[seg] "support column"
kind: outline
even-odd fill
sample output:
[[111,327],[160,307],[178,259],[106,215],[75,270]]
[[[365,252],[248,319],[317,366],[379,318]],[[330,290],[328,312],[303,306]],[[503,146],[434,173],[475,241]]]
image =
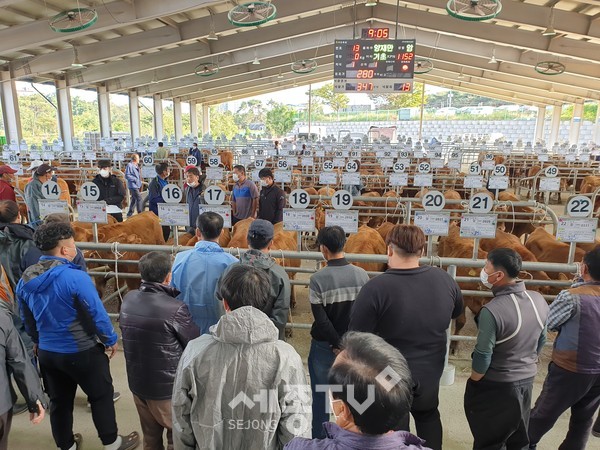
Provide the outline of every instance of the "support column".
[[0,73],[1,79],[0,92],[0,98],[2,109],[4,126],[7,142],[10,143],[13,139],[18,143],[20,142],[22,135],[18,99],[15,82],[10,77],[10,72],[4,71]]
[[569,144],[578,144],[580,133],[581,125],[583,118],[583,99],[579,99],[574,105],[573,114],[570,125],[569,138]]
[[556,143],[558,143],[558,139],[560,127],[560,121],[562,110],[562,106],[558,105],[554,105],[553,109],[553,113],[552,117],[551,126],[550,138],[548,144],[549,146],[553,146]]
[[130,123],[130,130],[132,138],[134,141],[139,138],[141,134],[139,104],[139,99],[136,90],[129,90],[129,101]]
[[539,141],[543,140],[543,136],[545,120],[546,108],[545,106],[538,107],[535,132],[534,141]]
[[600,144],[600,102],[598,102],[597,105],[597,110],[596,119],[593,132],[593,136],[592,139],[595,144]]
[[159,94],[153,95],[154,124],[154,135],[156,140],[161,141],[163,138],[164,133],[163,122],[163,109],[162,100]]
[[100,126],[101,138],[110,138],[111,134],[110,102],[109,94],[106,86],[99,86],[97,89]]
[[179,98],[174,98],[173,101],[174,121],[174,125],[175,139],[178,143],[183,136],[182,110],[181,101]]
[[71,152],[73,148],[72,145],[73,130],[72,115],[72,107],[70,94],[70,90],[65,80],[56,80],[55,82],[57,98],[59,133],[64,144],[64,152]]
[[197,102],[195,101],[190,101],[190,121],[191,135],[195,138],[199,137],[198,136],[198,123],[197,106]]
[[210,133],[210,109],[209,105],[203,104],[202,107],[202,131],[203,137],[206,133]]

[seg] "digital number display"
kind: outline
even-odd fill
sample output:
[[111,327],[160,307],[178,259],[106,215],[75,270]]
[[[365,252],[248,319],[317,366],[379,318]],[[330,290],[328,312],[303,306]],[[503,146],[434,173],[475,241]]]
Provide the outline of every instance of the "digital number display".
[[390,28],[363,28],[361,35],[362,39],[389,39],[390,35]]
[[[342,40],[336,40],[334,47],[334,88],[336,92],[363,91],[388,92],[412,92],[412,81],[414,74],[416,43],[415,39],[389,40],[383,39],[374,41],[364,39]],[[353,83],[361,80],[385,80],[386,84]],[[365,29],[363,35],[369,32],[382,29]],[[355,88],[347,89],[347,84],[355,86]]]
[[[346,82],[343,92],[385,92],[408,93],[413,92],[413,81],[397,83],[389,83],[388,81],[382,80],[378,80],[373,82],[369,81],[365,82],[357,81],[359,82]],[[384,84],[380,81],[385,81]]]

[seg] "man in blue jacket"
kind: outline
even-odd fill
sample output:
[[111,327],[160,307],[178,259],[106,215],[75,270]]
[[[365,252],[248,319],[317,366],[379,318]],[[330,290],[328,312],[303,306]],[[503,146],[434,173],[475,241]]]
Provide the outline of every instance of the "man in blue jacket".
[[90,277],[79,267],[71,263],[77,253],[73,238],[74,232],[70,225],[65,223],[52,223],[39,226],[34,236],[35,245],[44,253],[39,261],[25,271],[16,288],[26,329],[34,342],[51,403],[51,428],[56,445],[62,450],[76,450],[81,447],[82,436],[73,434],[73,407],[76,390],[79,385],[87,395],[91,406],[94,423],[105,450],[122,450],[135,448],[140,441],[136,431],[127,436],[118,435],[113,398],[114,391],[109,366],[109,358],[104,351],[109,350],[111,359],[117,351],[117,336]]
[[223,226],[223,218],[215,212],[205,212],[198,217],[196,235],[200,240],[193,250],[182,252],[177,255],[173,267],[171,285],[181,292],[177,298],[183,301],[188,307],[195,323],[200,330],[200,334],[208,333],[211,326],[216,324],[224,311],[222,306],[215,296],[215,290],[219,279],[228,266],[238,261],[235,257],[225,251],[219,246],[218,242]]
[[127,165],[126,169],[125,176],[130,194],[130,206],[127,215],[128,218],[132,216],[135,209],[139,215],[143,209],[143,202],[140,191],[142,186],[142,182],[139,165],[139,154],[134,153],[129,164]]

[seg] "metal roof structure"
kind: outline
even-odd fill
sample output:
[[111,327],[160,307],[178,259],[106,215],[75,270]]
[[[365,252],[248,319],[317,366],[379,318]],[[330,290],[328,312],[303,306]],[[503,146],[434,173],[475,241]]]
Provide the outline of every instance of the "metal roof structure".
[[[272,0],[278,11],[275,19],[257,27],[236,27],[227,20],[227,12],[239,2],[204,0],[0,0],[0,69],[4,78],[40,82],[62,80],[59,85],[76,88],[105,88],[111,93],[135,92],[139,96],[213,104],[279,90],[298,85],[330,80],[333,76],[333,44],[336,39],[351,38],[356,30],[366,27],[388,27],[401,38],[416,38],[418,56],[433,60],[434,70],[414,77],[426,83],[519,103],[539,106],[581,102],[587,99],[600,101],[600,0],[502,0],[502,10],[496,18],[483,22],[467,22],[452,17],[446,13],[446,0],[380,0],[376,6],[365,6],[365,0],[351,1],[317,0],[304,1]],[[98,21],[88,28],[70,33],[54,32],[49,25],[49,19],[59,13],[76,7],[96,9]],[[566,70],[562,75],[550,76],[537,73],[533,68],[538,62],[551,60],[565,64]],[[291,62],[304,58],[316,58],[320,66],[311,74],[297,75],[290,70]],[[220,71],[211,77],[196,76],[194,69],[204,62],[218,63]],[[87,67],[76,69],[71,67],[75,57]],[[552,37],[542,34],[550,25],[557,31]],[[207,40],[212,30],[219,40]],[[497,62],[489,63],[492,53]],[[252,64],[257,57],[261,65]]]

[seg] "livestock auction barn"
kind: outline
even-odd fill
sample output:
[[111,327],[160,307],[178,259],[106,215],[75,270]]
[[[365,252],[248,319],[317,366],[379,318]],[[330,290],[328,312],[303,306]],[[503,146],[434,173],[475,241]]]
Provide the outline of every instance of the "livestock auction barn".
[[[465,303],[463,314],[449,324],[447,357],[440,389],[440,412],[444,426],[444,449],[464,450],[474,446],[462,405],[477,333],[474,317],[493,296],[479,281],[488,252],[501,247],[513,248],[524,259],[520,278],[551,303],[560,291],[570,286],[585,253],[600,243],[597,237],[600,177],[600,0],[334,0],[241,2],[214,0],[0,0],[0,96],[2,113],[0,166],[10,166],[22,223],[36,224],[50,213],[68,213],[89,272],[115,328],[125,294],[140,287],[139,259],[151,250],[176,255],[198,243],[190,217],[213,210],[225,219],[218,245],[238,258],[248,249],[247,233],[253,218],[236,218],[234,166],[243,166],[250,181],[261,189],[260,169],[271,169],[286,198],[281,222],[276,225],[270,254],[286,270],[293,288],[286,337],[307,364],[313,319],[309,297],[309,277],[325,265],[315,236],[323,227],[338,225],[347,233],[346,258],[375,277],[388,268],[386,237],[397,224],[417,224],[428,238],[420,264],[444,268],[459,284]],[[241,108],[228,113],[223,105],[296,87],[306,87],[307,105],[273,107],[260,121],[254,115],[233,137],[224,135],[224,120],[241,121]],[[115,405],[119,429],[140,429],[139,419],[128,385],[124,354],[120,350],[110,363],[115,389],[124,395]],[[34,450],[54,449],[49,419],[33,428],[25,414],[14,417],[8,448]],[[86,449],[101,449],[84,393],[78,391],[75,401],[75,430],[86,436]],[[101,160],[110,160],[111,172],[123,186],[122,200],[110,202],[93,184]],[[390,117],[347,103],[354,95],[389,100],[407,96],[416,100],[405,108],[395,106]],[[139,153],[143,212],[126,218],[132,198],[125,169],[134,153]],[[35,218],[26,194],[32,170],[45,162],[57,177],[43,184]],[[188,206],[186,172],[190,165],[200,168],[204,185],[201,202]],[[568,411],[536,447],[543,450],[557,449],[570,424]],[[532,398],[536,401],[548,370],[555,335],[551,333],[541,355]],[[314,97],[314,85],[330,81],[328,99],[346,99],[335,117],[323,113],[323,95]],[[150,186],[164,162],[171,176],[160,185],[158,210],[153,213]],[[487,104],[452,109],[452,93],[487,99]],[[446,104],[426,104],[426,92],[450,92]],[[76,119],[83,107],[74,92],[90,97],[87,122]],[[269,125],[285,116],[292,122],[286,131]],[[591,436],[587,448],[600,448],[600,439]],[[47,122],[51,132],[40,131]]]

